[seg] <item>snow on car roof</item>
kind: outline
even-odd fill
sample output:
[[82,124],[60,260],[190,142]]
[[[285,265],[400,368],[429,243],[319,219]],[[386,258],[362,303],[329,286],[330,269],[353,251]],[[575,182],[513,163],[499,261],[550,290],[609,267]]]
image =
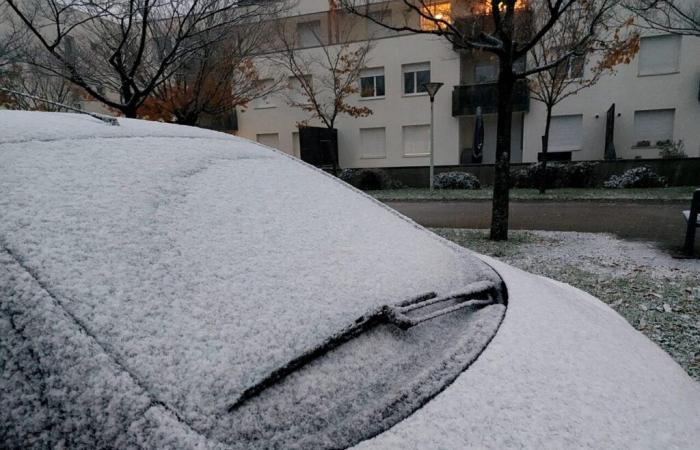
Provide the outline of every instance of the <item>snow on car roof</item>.
[[246,140],[201,129],[125,119],[116,128],[84,115],[0,111],[0,244],[102,347],[132,374],[151,395],[202,430],[246,388],[274,368],[325,339],[353,319],[378,306],[400,302],[426,292],[447,293],[478,280],[498,278],[488,266],[335,179],[277,152]]

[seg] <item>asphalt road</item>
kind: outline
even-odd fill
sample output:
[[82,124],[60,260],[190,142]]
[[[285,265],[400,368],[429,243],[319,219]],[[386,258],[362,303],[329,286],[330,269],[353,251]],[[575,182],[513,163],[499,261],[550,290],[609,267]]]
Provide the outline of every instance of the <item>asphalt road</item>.
[[[690,206],[678,203],[591,202],[519,202],[510,203],[510,228],[559,231],[600,232],[612,233],[622,238],[638,240],[654,241],[667,245],[678,247],[682,245],[685,234],[685,222],[680,212]],[[428,227],[467,228],[490,228],[491,202],[487,201],[412,202],[407,201],[385,203],[419,223]]]

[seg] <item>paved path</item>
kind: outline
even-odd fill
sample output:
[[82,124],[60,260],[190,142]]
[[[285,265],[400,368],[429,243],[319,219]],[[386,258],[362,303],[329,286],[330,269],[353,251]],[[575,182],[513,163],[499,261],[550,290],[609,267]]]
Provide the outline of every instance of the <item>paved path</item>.
[[[606,232],[615,234],[622,238],[654,241],[668,245],[678,246],[682,245],[685,231],[685,223],[681,215],[681,210],[688,207],[682,204],[666,203],[598,202],[510,202],[510,229],[529,229],[559,231]],[[401,201],[385,203],[421,224],[430,227],[467,228],[490,228],[491,202],[478,201],[420,202]]]

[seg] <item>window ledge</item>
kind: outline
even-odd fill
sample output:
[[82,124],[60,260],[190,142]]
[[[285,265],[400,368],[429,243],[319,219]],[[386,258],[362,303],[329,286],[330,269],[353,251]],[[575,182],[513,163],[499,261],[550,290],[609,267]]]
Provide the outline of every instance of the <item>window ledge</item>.
[[402,97],[423,97],[428,96],[428,93],[426,92],[423,92],[419,93],[406,93],[402,94]]
[[253,110],[254,109],[270,109],[275,108],[278,106],[276,105],[261,105],[257,106],[254,106]]
[[381,100],[385,99],[385,96],[375,96],[373,97],[361,97],[357,100],[362,101],[368,101],[377,100]]
[[679,74],[681,70],[677,69],[674,69],[674,70],[662,72],[646,73],[638,73],[638,77],[650,77],[655,76],[670,75]]
[[386,155],[362,155],[361,154],[360,159],[386,159]]
[[429,151],[428,153],[418,153],[404,154],[403,157],[408,158],[425,157],[429,157],[430,155]]

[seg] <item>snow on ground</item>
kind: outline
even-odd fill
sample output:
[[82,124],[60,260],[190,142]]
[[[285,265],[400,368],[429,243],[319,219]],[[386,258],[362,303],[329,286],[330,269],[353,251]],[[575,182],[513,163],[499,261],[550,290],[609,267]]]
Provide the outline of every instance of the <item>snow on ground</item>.
[[540,231],[510,231],[510,241],[503,243],[489,242],[486,230],[436,229],[437,233],[475,251],[495,257],[524,270],[565,282],[592,294],[609,305],[623,316],[628,322],[666,350],[691,376],[700,381],[700,259],[675,259],[665,249],[648,242],[623,240],[607,234]]
[[670,357],[601,302],[587,294],[560,283],[531,275],[484,256],[502,276],[509,290],[509,304],[504,321],[495,337],[476,362],[449,387],[413,415],[381,435],[357,445],[356,449],[486,449],[534,448],[695,449],[700,441],[700,386],[685,374]]
[[[82,115],[0,111],[0,245],[3,250],[3,279],[2,328],[12,328],[21,337],[48,341],[46,351],[38,356],[44,369],[59,365],[50,350],[79,341],[82,349],[96,357],[103,351],[112,358],[115,372],[131,374],[133,386],[124,387],[136,410],[114,405],[126,421],[143,411],[163,410],[199,431],[210,430],[231,402],[244,390],[272,370],[326,339],[356,318],[381,305],[395,303],[429,291],[445,292],[457,290],[475,280],[498,277],[484,264],[331,177],[307,167],[282,154],[238,138],[199,129],[123,119],[116,128]],[[84,378],[89,386],[94,367],[81,359],[67,373],[74,381],[53,391],[71,405],[72,426],[78,429],[100,408],[110,408],[106,395],[85,398],[73,395]],[[64,311],[64,323],[74,322],[75,333],[90,337],[87,344],[63,329],[48,329],[45,337],[35,328],[11,327],[14,317],[28,317],[31,302],[47,294],[55,311]],[[107,429],[105,437],[126,423],[114,417],[99,424]],[[74,359],[79,347],[63,352]],[[20,290],[13,280],[28,278]],[[44,313],[41,324],[49,320],[50,312]],[[102,394],[105,385],[91,389]]]

